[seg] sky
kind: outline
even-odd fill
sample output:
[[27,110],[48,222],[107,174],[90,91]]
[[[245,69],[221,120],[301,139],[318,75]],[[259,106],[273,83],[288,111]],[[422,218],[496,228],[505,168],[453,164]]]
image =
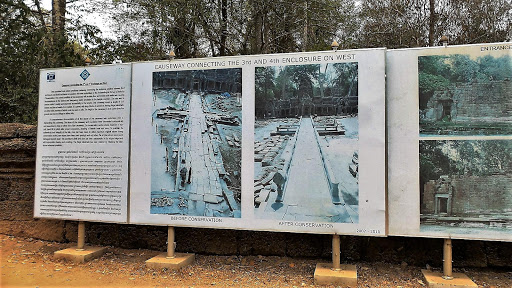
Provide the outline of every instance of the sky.
[[[97,26],[102,32],[104,36],[112,38],[114,38],[114,35],[108,35],[112,33],[108,26],[107,22],[104,17],[104,16],[99,13],[89,13],[85,15],[80,15],[85,19],[86,23]],[[41,4],[44,9],[51,11],[52,7],[51,5],[52,1],[53,0],[40,0]],[[78,5],[83,4],[88,2],[85,0],[79,0],[75,2]],[[33,5],[33,1],[29,0],[25,0],[25,3],[28,3],[29,5]],[[72,4],[67,4],[70,5],[74,5]]]

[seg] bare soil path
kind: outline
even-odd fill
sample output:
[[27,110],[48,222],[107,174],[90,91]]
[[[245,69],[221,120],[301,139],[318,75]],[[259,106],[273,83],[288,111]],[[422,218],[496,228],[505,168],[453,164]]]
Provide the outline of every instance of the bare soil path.
[[[66,244],[14,237],[0,234],[1,261],[0,266],[0,287],[117,287],[323,287],[314,285],[313,276],[316,263],[327,261],[323,259],[297,259],[273,256],[214,256],[196,255],[196,260],[193,264],[178,271],[158,270],[146,268],[143,262],[160,252],[147,250],[130,250],[110,247],[105,255],[88,263],[79,264],[53,259],[53,252],[76,245],[76,243]],[[373,263],[358,262],[359,287],[426,287],[420,271],[421,267],[413,267],[405,264]],[[512,288],[512,272],[500,270],[464,269],[456,272],[464,272],[481,287]]]

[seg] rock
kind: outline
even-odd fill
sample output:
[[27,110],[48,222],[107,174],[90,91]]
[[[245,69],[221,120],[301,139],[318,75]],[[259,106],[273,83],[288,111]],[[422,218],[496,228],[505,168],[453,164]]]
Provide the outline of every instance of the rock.
[[404,261],[402,261],[401,264],[401,269],[403,270],[409,265]]

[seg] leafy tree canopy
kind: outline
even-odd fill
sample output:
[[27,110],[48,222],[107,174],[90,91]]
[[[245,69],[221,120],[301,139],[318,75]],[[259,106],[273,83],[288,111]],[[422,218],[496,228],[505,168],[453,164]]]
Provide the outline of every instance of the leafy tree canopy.
[[[507,0],[321,0],[278,1],[264,0],[164,0],[160,1],[138,0],[80,1],[52,0],[52,11],[46,11],[41,6],[40,0],[3,0],[0,6],[0,95],[0,122],[13,122],[35,123],[38,98],[38,72],[40,68],[82,65],[86,56],[90,57],[94,64],[110,63],[115,60],[132,61],[164,59],[172,49],[180,58],[327,50],[333,40],[338,40],[341,49],[376,47],[417,47],[438,45],[441,35],[449,35],[451,44],[484,43],[512,40],[512,2]],[[426,64],[420,75],[420,85],[428,95],[454,81],[493,81],[510,75],[510,59],[497,59],[483,58],[475,63],[463,57],[456,59],[440,59]],[[267,84],[267,98],[281,98],[301,85],[309,87],[310,94],[327,92],[329,79],[323,77],[321,71],[312,69],[302,74],[291,70]],[[83,23],[83,15],[95,12],[108,21],[115,38],[104,37],[97,27]],[[344,87],[343,93],[355,93],[357,78],[348,70],[347,78],[339,77],[337,86]],[[450,60],[460,64],[450,67]],[[436,75],[431,69],[440,69]],[[285,78],[296,79],[290,83]],[[316,80],[308,80],[307,74]]]
[[485,176],[495,174],[512,173],[512,146],[509,140],[493,140],[479,141],[471,140],[459,141],[444,140],[442,141],[420,141],[420,179],[422,185],[429,180],[437,180],[442,175],[468,175]]

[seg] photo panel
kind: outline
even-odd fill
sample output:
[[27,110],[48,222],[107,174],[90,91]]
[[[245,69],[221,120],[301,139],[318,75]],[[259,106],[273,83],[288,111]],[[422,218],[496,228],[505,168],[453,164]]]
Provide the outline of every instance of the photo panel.
[[468,53],[450,53],[452,54],[418,56],[419,100],[419,126],[420,136],[473,136],[496,135],[512,135],[512,102],[511,98],[512,54],[492,54],[476,55]]
[[133,74],[130,203],[130,223],[255,230],[385,236],[385,93],[385,49],[335,51],[227,57],[134,63]]
[[512,235],[512,140],[420,140],[419,146],[420,156],[420,232],[448,231],[461,234],[470,229],[472,234],[485,234],[491,232],[503,233]]
[[358,119],[358,62],[343,62],[338,63],[308,64],[304,65],[255,67],[255,162],[254,206],[256,218],[296,221],[305,221],[335,223],[359,223],[358,148],[359,130]]
[[387,55],[388,137],[388,159],[389,235],[398,235],[511,241],[512,237],[512,172],[510,168],[510,150],[512,138],[512,45],[508,43],[498,43],[444,47],[390,50]]
[[252,110],[254,122],[253,144],[250,186],[245,191],[250,189],[252,198],[252,216],[255,226],[263,230],[316,233],[329,233],[382,236],[386,234],[385,215],[385,144],[383,140],[385,136],[385,97],[384,93],[385,82],[383,57],[386,49],[370,49],[316,53],[302,53],[265,56],[266,60],[254,64],[254,105]]
[[133,89],[131,167],[131,185],[130,222],[140,224],[170,225],[200,227],[228,227],[239,228],[243,210],[242,203],[242,167],[243,117],[242,113],[243,99],[243,75],[242,66],[236,59],[212,58],[135,63],[132,77]]
[[153,72],[152,86],[153,108],[150,115],[153,128],[155,132],[152,136],[151,147],[151,214],[159,214],[241,218],[241,131],[242,127],[241,80],[241,68],[231,68],[229,69],[192,70]]

